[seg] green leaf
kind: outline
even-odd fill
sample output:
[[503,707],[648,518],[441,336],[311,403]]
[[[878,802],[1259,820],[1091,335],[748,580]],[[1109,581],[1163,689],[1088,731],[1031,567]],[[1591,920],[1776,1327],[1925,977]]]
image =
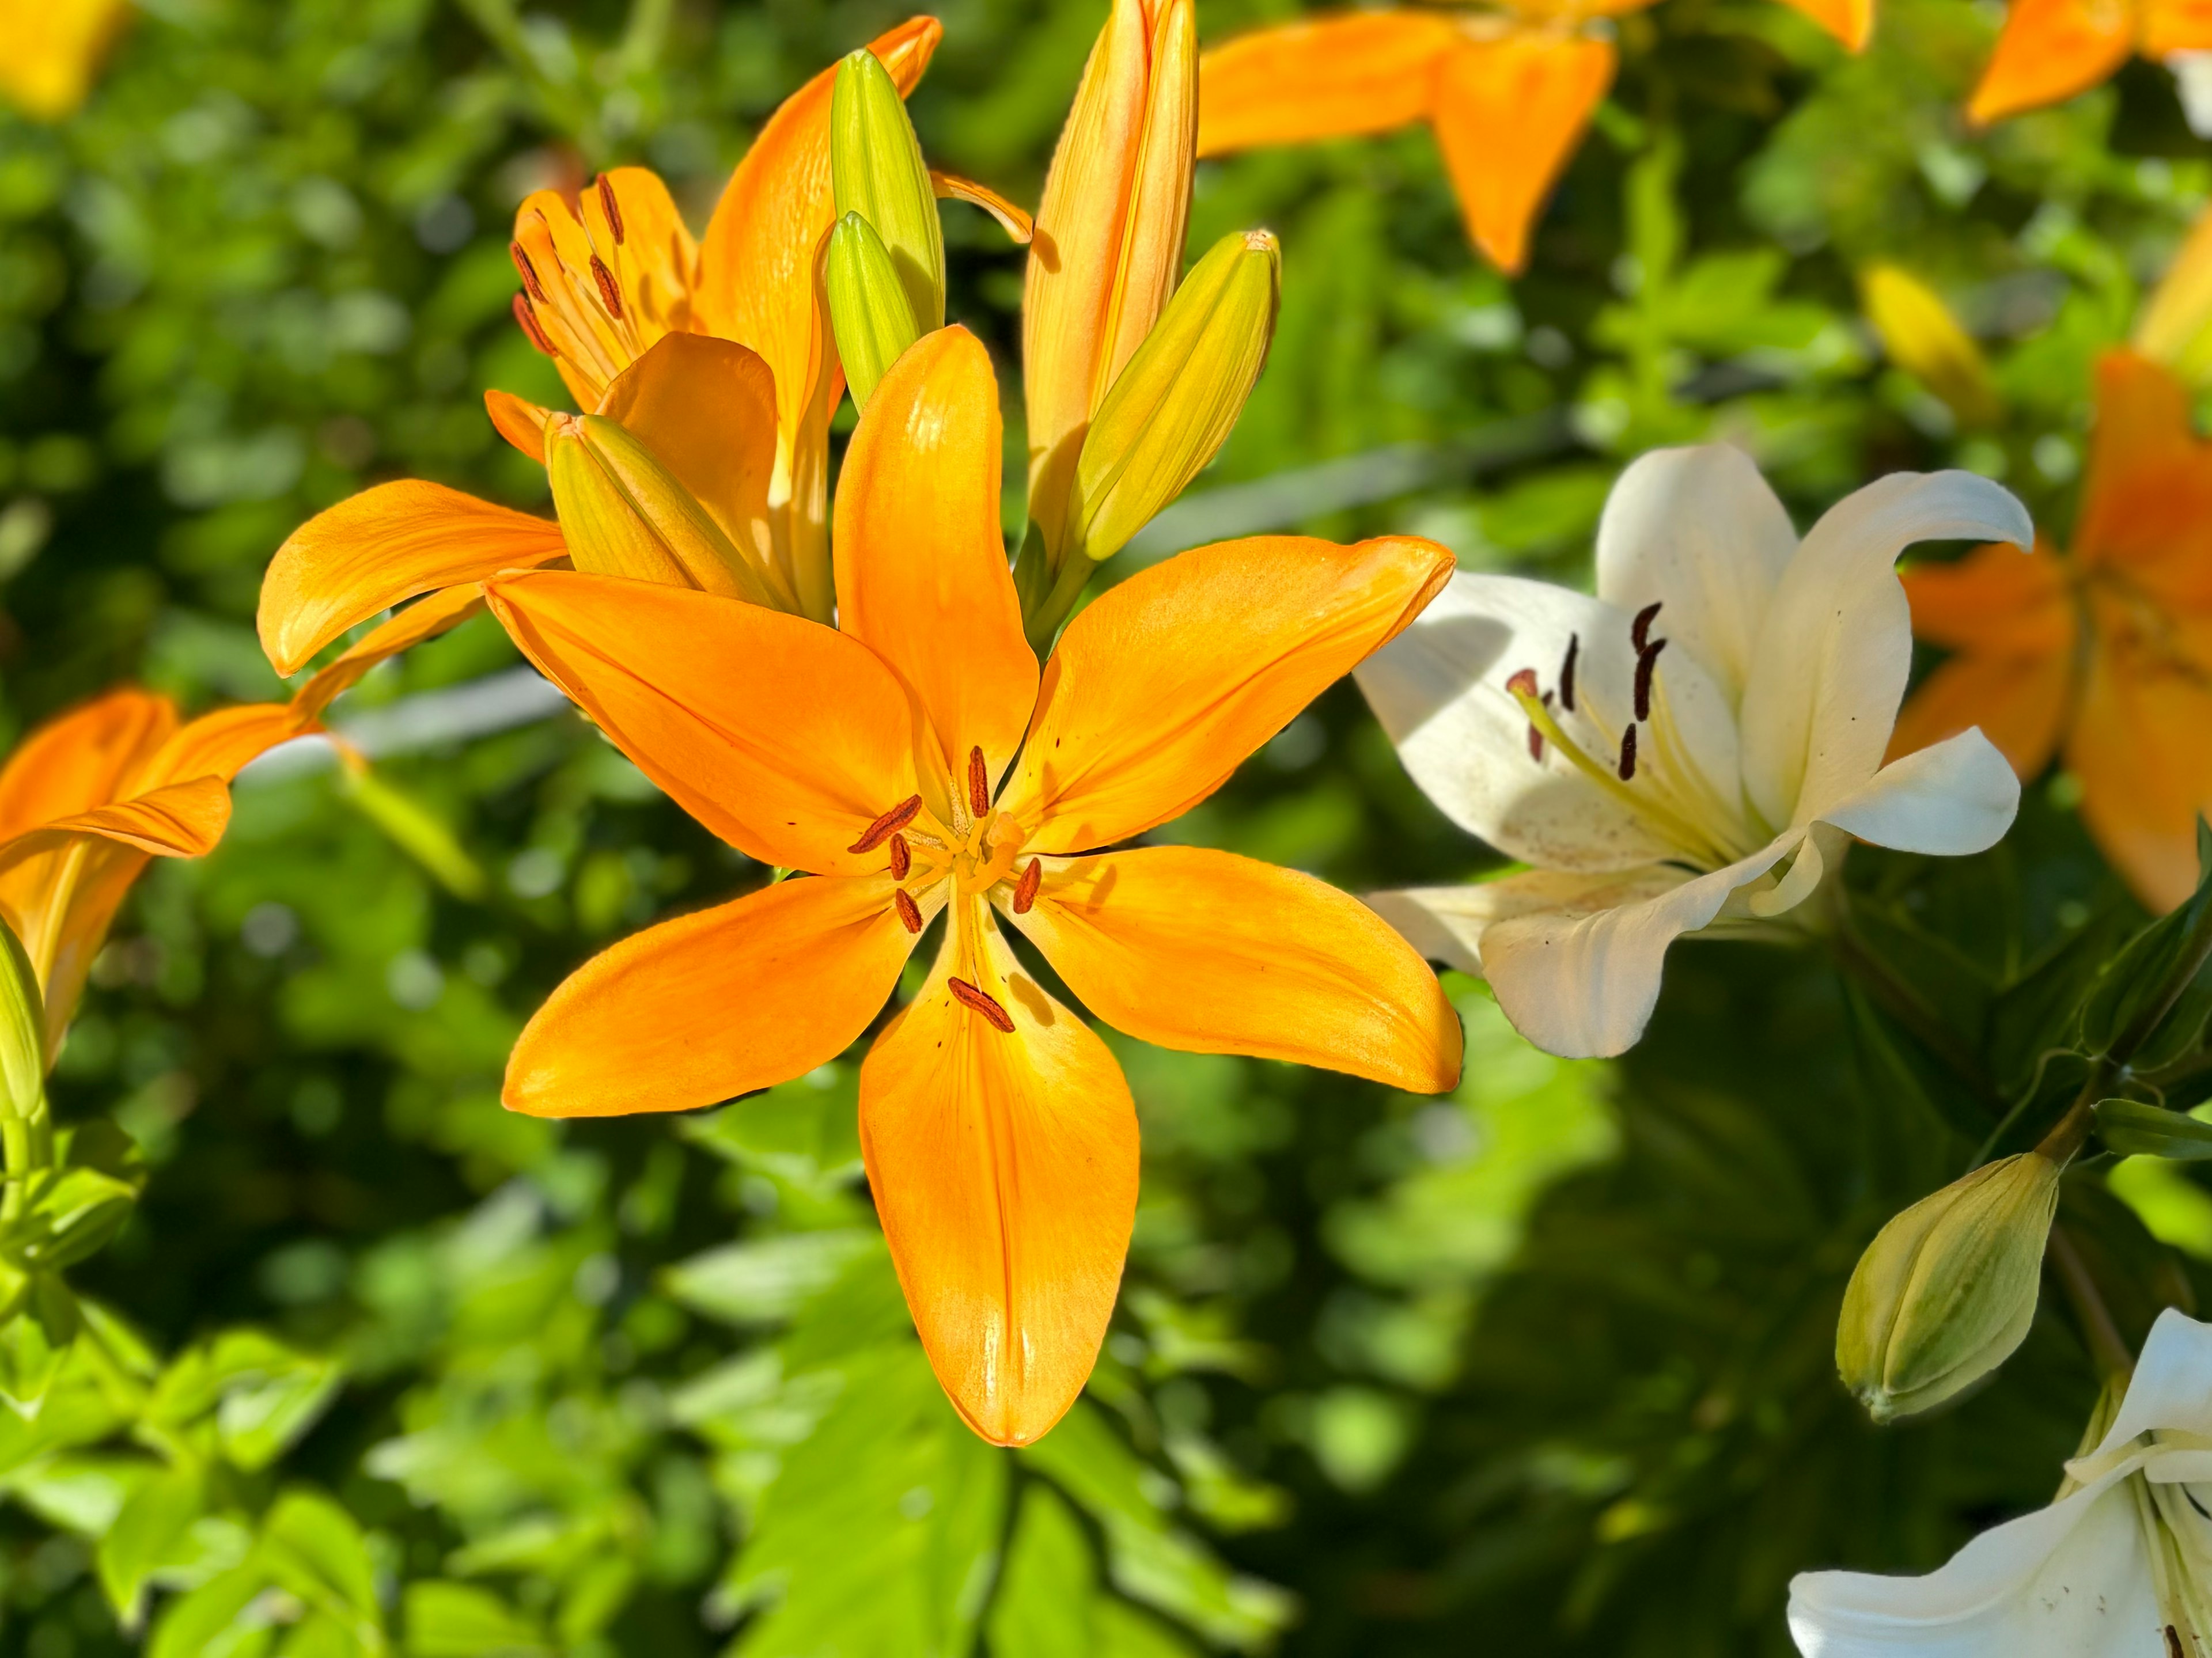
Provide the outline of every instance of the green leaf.
[[37,1412],[70,1355],[82,1323],[74,1296],[58,1278],[39,1273],[16,1315],[0,1328],[0,1395],[21,1414]]
[[736,1325],[771,1323],[788,1318],[817,1295],[834,1284],[853,1261],[882,1248],[880,1235],[857,1228],[786,1234],[723,1246],[671,1266],[662,1276],[666,1293],[695,1310]]
[[2185,902],[2139,932],[2111,959],[2081,1004],[2078,1026],[2083,1045],[2094,1054],[2112,1054],[2120,1045],[2146,1042],[2160,1034],[2150,1021],[2163,1023],[2172,1015],[2160,1011],[2184,987],[2176,983],[2176,975],[2185,973],[2193,977],[2203,963],[2208,933],[2212,933],[2212,881],[2201,884]]
[[126,1501],[161,1466],[143,1456],[65,1454],[40,1460],[0,1477],[0,1490],[51,1525],[94,1540],[104,1537],[111,1529]]
[[1091,1544],[1072,1509],[1047,1484],[1031,1480],[1024,1489],[1012,1543],[988,1619],[988,1635],[994,1658],[1092,1658],[1097,1575]]
[[193,1468],[177,1467],[165,1469],[143,1483],[127,1499],[96,1551],[96,1564],[102,1589],[125,1627],[135,1626],[143,1616],[144,1590],[152,1574],[186,1554],[190,1531],[205,1510],[207,1495],[204,1479]]
[[219,1574],[165,1607],[147,1648],[148,1658],[260,1658],[272,1645],[276,1632],[267,1610],[256,1603],[268,1581],[258,1562],[249,1561]]
[[403,1600],[405,1650],[410,1658],[532,1658],[551,1652],[538,1627],[512,1610],[496,1594],[474,1586],[431,1578],[408,1585]]
[[342,1625],[364,1652],[383,1650],[382,1618],[376,1600],[374,1573],[360,1526],[342,1507],[318,1493],[294,1490],[282,1496],[264,1522],[259,1548],[270,1575],[293,1594]]
[[2097,1133],[2107,1149],[2122,1156],[2145,1156],[2176,1160],[2212,1160],[2212,1122],[2133,1099],[2111,1098],[2099,1102],[2094,1108]]
[[307,1430],[330,1405],[343,1377],[337,1362],[295,1349],[256,1329],[227,1331],[210,1344],[186,1350],[163,1372],[147,1409],[149,1420],[177,1430],[189,1429],[212,1414],[222,1455],[246,1473],[264,1468]]
[[677,1131],[690,1142],[732,1162],[755,1166],[802,1184],[814,1186],[857,1178],[862,1162],[857,1127],[858,1071],[854,1066],[832,1064],[702,1116],[678,1118]]

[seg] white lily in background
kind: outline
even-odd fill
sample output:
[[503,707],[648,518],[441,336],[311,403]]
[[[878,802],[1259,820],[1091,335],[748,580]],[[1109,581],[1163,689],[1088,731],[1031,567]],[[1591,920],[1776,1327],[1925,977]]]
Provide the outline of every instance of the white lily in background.
[[1805,1658],[2212,1658],[2212,1327],[2168,1309],[2154,1326],[2112,1424],[2094,1449],[2069,1463],[2059,1497],[2049,1506],[1981,1534],[1934,1574],[1915,1579],[1832,1571],[1800,1575],[1791,1584],[1790,1630]]
[[1513,1024],[1538,1045],[1568,1058],[1615,1055],[1638,1040],[1656,1002],[1665,950],[1677,936],[1722,921],[1778,917],[1810,895],[1849,836],[1911,852],[1960,855],[1983,850],[2002,837],[2016,812],[2020,786],[2001,753],[1976,730],[1883,765],[1911,661],[1910,609],[1893,564],[1908,544],[1936,538],[2032,543],[2031,519],[2009,492],[1971,473],[1893,474],[1841,501],[1800,542],[1781,503],[1741,451],[1710,446],[1648,453],[1627,468],[1609,497],[1598,534],[1595,597],[1523,578],[1462,573],[1400,638],[1358,670],[1358,679],[1413,777],[1449,817],[1529,869],[1477,884],[1377,894],[1369,901],[1427,955],[1487,978]]

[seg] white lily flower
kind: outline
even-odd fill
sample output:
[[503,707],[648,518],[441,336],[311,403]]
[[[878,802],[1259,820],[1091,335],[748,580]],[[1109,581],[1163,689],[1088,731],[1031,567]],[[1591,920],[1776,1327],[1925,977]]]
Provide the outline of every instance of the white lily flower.
[[2212,1327],[2168,1309],[2155,1324],[2112,1424],[2093,1451],[2067,1464],[2068,1482],[2053,1504],[1979,1535],[1936,1573],[1914,1579],[1831,1571],[1801,1575],[1791,1584],[1790,1631],[1808,1658],[2212,1658]]
[[2000,752],[1977,730],[1883,765],[1910,671],[1911,610],[1893,564],[1908,544],[1933,538],[2032,543],[2027,511],[2001,486],[1966,472],[1891,475],[1841,501],[1799,542],[1784,508],[1745,454],[1718,445],[1650,452],[1627,468],[1608,499],[1597,538],[1596,597],[1522,578],[1464,573],[1356,677],[1413,778],[1454,821],[1531,869],[1477,884],[1377,894],[1369,901],[1427,955],[1487,978],[1512,1023],[1538,1045],[1566,1057],[1612,1056],[1638,1040],[1656,999],[1665,950],[1679,936],[1723,920],[1779,916],[1810,895],[1849,836],[1907,851],[1960,855],[1986,849],[2008,829],[2018,806],[2019,783]]

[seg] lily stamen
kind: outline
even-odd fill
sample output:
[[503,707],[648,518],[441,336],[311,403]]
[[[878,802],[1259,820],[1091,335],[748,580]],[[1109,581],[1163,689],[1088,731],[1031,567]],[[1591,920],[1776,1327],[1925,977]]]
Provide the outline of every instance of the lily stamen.
[[1017,884],[1012,902],[1012,912],[1017,914],[1026,914],[1031,908],[1040,887],[1042,872],[1041,859],[1032,859],[1024,871]]
[[1600,763],[1589,756],[1563,730],[1546,702],[1534,693],[1535,680],[1533,670],[1522,670],[1508,681],[1506,689],[1513,695],[1529,720],[1532,731],[1555,745],[1566,759],[1620,804],[1655,827],[1686,855],[1713,868],[1730,860],[1686,818],[1646,792],[1632,791],[1625,783],[1634,769],[1632,740],[1624,738],[1623,750],[1627,757],[1627,770]]
[[611,318],[617,321],[623,320],[624,313],[619,288],[612,273],[598,255],[594,252],[590,258],[590,268],[606,309]]
[[920,811],[922,803],[921,795],[917,793],[873,821],[856,842],[847,849],[855,854],[872,851],[880,845],[894,832],[905,827]]
[[904,836],[896,832],[890,836],[889,846],[890,866],[895,880],[902,881],[908,877],[911,865],[911,853]]
[[519,240],[510,241],[510,254],[530,295],[539,303],[550,303],[550,298],[526,252]]
[[603,172],[597,179],[597,190],[602,209],[617,247],[623,246],[626,240],[625,228],[617,198],[608,177]]
[[969,758],[968,771],[968,784],[970,806],[975,817],[981,817],[988,811],[990,805],[988,766],[981,747],[973,747]]
[[1640,649],[1634,677],[1633,696],[1636,720],[1649,720],[1651,716],[1651,694],[1656,660],[1668,641],[1662,638]]
[[1637,726],[1632,723],[1624,729],[1618,766],[1618,775],[1622,781],[1626,782],[1632,780],[1635,774],[1637,760]]
[[513,298],[512,309],[516,320],[533,345],[541,354],[548,357],[557,358],[559,353],[544,330],[536,315],[534,308],[526,293],[518,293]]
[[1014,1021],[997,1000],[978,987],[957,977],[949,977],[946,983],[955,999],[979,1015],[1002,1034],[1012,1034],[1015,1029]]
[[1639,655],[1646,650],[1650,628],[1662,607],[1662,601],[1653,601],[1638,612],[1632,620],[1631,632],[1632,644]]
[[1558,688],[1560,704],[1565,710],[1571,713],[1576,710],[1575,690],[1575,676],[1579,651],[1579,634],[1572,632],[1561,666]]
[[917,904],[911,896],[902,890],[894,891],[894,904],[902,923],[910,934],[919,935],[923,929],[924,922]]

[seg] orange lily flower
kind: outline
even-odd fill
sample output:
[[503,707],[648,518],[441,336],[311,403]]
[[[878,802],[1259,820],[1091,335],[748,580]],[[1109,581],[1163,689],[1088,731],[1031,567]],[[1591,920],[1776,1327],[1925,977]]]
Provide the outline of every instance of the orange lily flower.
[[2039,106],[2065,100],[2104,82],[2134,52],[2157,62],[2175,52],[2212,48],[2212,12],[2190,0],[2012,0],[1996,47],[1968,104],[1972,120],[1983,125]]
[[[1424,119],[1434,131],[1474,245],[1508,275],[1523,269],[1534,223],[1611,83],[1619,56],[1611,39],[1594,27],[1599,20],[1644,9],[1655,0],[1510,0],[1492,11],[1389,10],[1316,17],[1243,35],[1206,52],[1200,60],[1199,155],[1384,132]],[[1856,52],[1872,29],[1873,0],[1787,0]]]
[[2097,416],[2072,548],[2063,553],[2040,537],[2027,558],[2009,546],[1985,548],[1955,563],[1921,565],[1905,574],[1917,635],[1954,653],[1914,694],[1901,715],[1892,753],[1905,754],[1978,724],[2027,780],[2058,754],[2081,786],[2081,815],[2100,847],[2146,906],[2162,912],[2187,897],[2196,883],[2195,818],[2212,803],[2212,447],[2195,436],[2185,389],[2165,369],[2131,351],[2112,351],[2098,365]]
[[0,96],[33,119],[55,122],[74,112],[86,99],[102,58],[129,16],[124,0],[0,0]]
[[918,341],[879,383],[850,446],[836,500],[837,629],[672,586],[566,572],[513,572],[486,584],[491,604],[529,656],[647,773],[708,829],[762,863],[810,873],[645,930],[589,962],[555,991],[518,1040],[503,1091],[511,1109],[553,1117],[697,1108],[799,1075],[841,1053],[877,1020],[927,926],[949,916],[927,982],[879,1035],[861,1071],[860,1130],[872,1191],[921,1339],[945,1389],[975,1431],[1000,1444],[1032,1442],[1063,1414],[1089,1375],[1114,1304],[1137,1198],[1138,1134],[1128,1088],[1108,1048],[1012,953],[999,920],[1023,932],[1093,1012],[1140,1039],[1190,1050],[1266,1055],[1326,1066],[1425,1093],[1453,1085],[1462,1054],[1457,1020],[1428,968],[1370,909],[1311,878],[1214,851],[1158,846],[1103,853],[1197,804],[1322,689],[1402,629],[1447,580],[1451,556],[1430,542],[1393,537],[1349,546],[1265,537],[1188,552],[1111,589],[1071,623],[1042,672],[1027,641],[999,525],[1001,432],[994,376],[982,346],[957,326]]
[[88,970],[120,903],[151,856],[198,857],[212,850],[228,824],[230,781],[246,762],[275,744],[300,733],[303,724],[289,704],[262,704],[228,708],[183,724],[169,698],[125,687],[81,705],[32,732],[0,768],[0,913],[26,949],[44,995],[47,1059],[58,1051]]

